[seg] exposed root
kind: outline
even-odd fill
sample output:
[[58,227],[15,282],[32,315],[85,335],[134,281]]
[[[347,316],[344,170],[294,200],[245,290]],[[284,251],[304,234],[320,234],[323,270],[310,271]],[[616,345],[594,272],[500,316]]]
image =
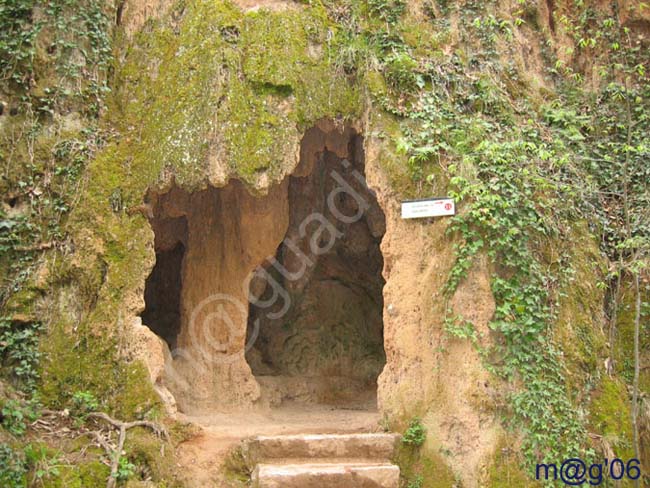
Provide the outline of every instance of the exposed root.
[[[103,448],[110,460],[110,475],[107,481],[107,488],[112,488],[116,487],[118,469],[124,446],[128,429],[136,427],[144,427],[153,431],[157,436],[162,437],[165,441],[169,442],[169,435],[165,427],[160,424],[150,421],[142,420],[126,422],[115,419],[103,412],[92,412],[87,415],[87,418],[93,419],[97,422],[101,421],[107,424],[118,433],[117,444],[112,444],[110,440],[110,433],[107,438],[103,435],[101,430],[89,430],[81,434],[92,436],[96,443]],[[43,414],[57,417],[66,418],[70,417],[68,411],[61,411],[43,410]]]

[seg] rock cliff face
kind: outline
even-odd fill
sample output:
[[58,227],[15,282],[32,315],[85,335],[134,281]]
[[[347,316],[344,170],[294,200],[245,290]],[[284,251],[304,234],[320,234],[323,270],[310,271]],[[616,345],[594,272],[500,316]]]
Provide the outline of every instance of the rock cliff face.
[[[605,97],[600,72],[606,63],[576,33],[611,17],[645,50],[650,32],[650,11],[632,2],[593,2],[584,9],[559,1],[463,2],[345,2],[125,0],[115,11],[115,68],[99,119],[106,134],[77,178],[78,197],[65,223],[66,239],[43,256],[29,285],[5,306],[15,325],[45,317],[41,392],[46,403],[63,408],[76,391],[93,391],[112,411],[130,418],[164,410],[171,418],[262,411],[289,402],[378,409],[385,428],[402,431],[417,417],[428,432],[420,451],[399,454],[405,484],[423,477],[423,486],[525,486],[532,461],[562,462],[551,457],[590,449],[632,458],[630,422],[628,397],[623,376],[611,375],[605,361],[617,361],[623,372],[631,337],[630,295],[623,293],[618,346],[611,346],[605,288],[607,262],[588,216],[566,212],[561,207],[583,190],[563,193],[585,149],[581,144],[599,129],[585,127],[587,116],[561,109],[578,80],[583,91]],[[459,199],[459,218],[404,220],[399,212],[402,199],[451,194]],[[21,149],[23,154],[58,153],[61,148],[43,135]],[[57,111],[51,131],[74,130],[72,115],[62,122]],[[20,211],[22,195],[4,201],[7,216]],[[17,128],[0,112],[2,134]],[[641,372],[642,391],[650,385],[647,366]],[[645,444],[640,454],[647,464],[650,453]],[[156,472],[161,484],[172,475]]]
[[[382,310],[382,260],[379,244],[386,225],[372,191],[365,186],[362,138],[351,128],[337,128],[330,122],[323,121],[307,132],[301,145],[301,160],[291,176],[265,190],[265,196],[254,197],[236,180],[221,188],[210,187],[190,194],[174,185],[168,190],[147,194],[146,203],[155,240],[156,263],[145,285],[145,309],[141,317],[154,333],[163,338],[169,348],[166,383],[184,413],[250,408],[260,400],[260,392],[243,354],[247,353],[278,402],[282,397],[282,378],[299,377],[306,381],[331,383],[320,390],[316,387],[312,400],[328,396],[346,396],[340,388],[352,388],[347,395],[375,384],[384,364]],[[298,391],[285,392],[290,399],[299,397]],[[161,371],[161,364],[151,368]]]

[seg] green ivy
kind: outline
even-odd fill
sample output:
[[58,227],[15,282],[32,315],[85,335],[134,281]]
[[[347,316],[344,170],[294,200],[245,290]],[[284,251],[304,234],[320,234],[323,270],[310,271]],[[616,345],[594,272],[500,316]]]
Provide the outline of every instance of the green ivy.
[[492,279],[492,290],[497,308],[490,326],[504,341],[497,346],[497,356],[501,358],[494,370],[506,380],[518,382],[523,386],[511,395],[510,403],[517,424],[526,434],[523,447],[529,466],[540,461],[550,462],[584,453],[587,445],[583,419],[572,403],[570,394],[566,389],[561,356],[549,337],[549,328],[553,321],[549,288],[553,277],[547,274],[533,251],[533,241],[558,232],[542,214],[549,211],[543,199],[539,198],[540,191],[553,187],[530,162],[540,160],[540,146],[532,141],[510,139],[505,141],[484,141],[465,154],[464,165],[470,164],[476,172],[471,179],[458,175],[458,168],[451,167],[452,196],[467,206],[452,221],[449,231],[460,235],[462,244],[457,248],[457,258],[448,282],[448,291],[453,292],[471,267],[473,258],[480,252],[485,252],[497,266],[498,273]]
[[406,0],[368,0],[367,2],[371,14],[384,21],[390,24],[394,24],[397,22],[404,12],[406,7]]
[[[555,319],[553,290],[564,275],[545,266],[539,248],[539,241],[556,238],[564,230],[564,219],[572,212],[566,201],[571,186],[562,178],[568,173],[564,143],[543,138],[538,124],[514,111],[500,80],[516,76],[509,67],[493,60],[497,38],[509,40],[513,26],[485,12],[478,4],[461,21],[479,31],[479,44],[474,44],[469,63],[452,54],[445,62],[433,64],[420,60],[419,66],[433,66],[421,73],[424,83],[411,109],[398,111],[403,118],[403,139],[397,141],[397,149],[407,155],[411,178],[425,184],[434,184],[440,173],[427,174],[427,163],[439,164],[449,182],[450,195],[458,202],[460,213],[451,220],[449,233],[458,236],[455,261],[445,289],[450,296],[464,279],[479,253],[489,257],[495,270],[491,285],[497,308],[489,326],[499,339],[491,350],[480,351],[489,370],[518,386],[508,399],[510,424],[524,433],[523,451],[528,469],[538,462],[590,454],[583,412],[573,404],[573,394],[567,390],[562,354],[552,340],[551,328]],[[477,334],[472,324],[453,318],[446,321],[447,332],[469,339],[478,346]],[[474,78],[467,76],[468,65],[475,73]]]
[[[108,77],[112,61],[111,43],[113,6],[98,0],[57,0],[49,2],[34,0],[0,0],[0,90],[11,108],[12,116],[4,122],[0,134],[0,161],[5,169],[5,176],[0,183],[0,192],[12,197],[6,201],[17,210],[10,212],[4,205],[0,213],[0,305],[4,306],[29,280],[38,258],[44,250],[61,246],[66,237],[63,224],[76,199],[79,180],[87,161],[104,142],[104,133],[99,130],[97,121],[108,89]],[[29,369],[23,366],[25,358],[20,358],[16,376],[29,376]],[[63,123],[69,117],[71,124]]]
[[5,317],[0,317],[0,363],[8,376],[16,382],[18,386],[30,392],[34,390],[39,377],[38,366],[40,355],[38,347],[39,333],[41,329],[41,324],[37,322],[29,323],[20,323],[14,322]]
[[21,451],[17,451],[7,444],[0,442],[0,483],[3,487],[10,488],[25,488],[27,484],[26,476],[28,471],[28,466],[24,455]]
[[20,86],[28,87],[32,78],[33,66],[35,51],[35,40],[42,24],[32,22],[32,13],[35,2],[31,0],[0,0],[0,58],[0,76],[3,81],[10,81]]
[[[556,264],[547,263],[542,243],[559,239],[577,219],[586,220],[602,238],[603,250],[613,259],[647,256],[650,248],[650,194],[647,183],[650,179],[650,115],[650,91],[645,69],[650,57],[631,41],[631,32],[610,18],[601,24],[593,10],[583,9],[579,27],[571,31],[579,49],[610,48],[606,53],[590,53],[596,60],[608,62],[612,69],[601,69],[604,82],[597,92],[582,88],[582,75],[567,64],[557,64],[559,99],[538,108],[532,105],[525,94],[511,93],[520,84],[516,69],[499,58],[496,45],[509,45],[514,29],[526,22],[503,20],[471,1],[459,21],[466,28],[460,33],[467,50],[463,58],[454,53],[443,61],[417,60],[417,66],[435,66],[431,70],[410,69],[424,80],[411,107],[393,106],[388,109],[402,118],[403,139],[396,141],[398,151],[407,155],[410,176],[426,188],[440,178],[440,172],[430,173],[431,164],[439,166],[449,183],[450,195],[458,201],[459,214],[450,221],[449,233],[458,237],[455,260],[445,289],[450,296],[466,277],[478,254],[489,257],[493,271],[491,286],[497,307],[489,327],[496,332],[497,344],[488,351],[480,351],[488,369],[517,386],[508,400],[512,425],[525,434],[523,447],[527,467],[568,457],[593,455],[585,430],[586,405],[576,402],[574,392],[568,390],[561,346],[552,341],[559,287],[572,277],[567,257],[561,253]],[[476,329],[460,317],[450,317],[445,324],[448,333],[478,345]],[[526,19],[534,18],[532,12],[521,12]],[[624,224],[627,214],[632,237]]]
[[24,402],[17,400],[8,400],[4,402],[1,410],[2,416],[2,427],[15,436],[21,436],[25,434],[28,425],[39,417],[38,410],[40,406],[37,401]]

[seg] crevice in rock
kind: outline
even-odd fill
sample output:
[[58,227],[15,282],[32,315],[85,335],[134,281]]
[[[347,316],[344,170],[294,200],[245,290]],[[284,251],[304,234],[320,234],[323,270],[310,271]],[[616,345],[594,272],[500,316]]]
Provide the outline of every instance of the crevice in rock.
[[555,6],[555,0],[546,0],[547,7],[548,11],[548,17],[549,27],[552,34],[555,34],[556,29],[555,24],[554,16]]
[[156,264],[151,274],[146,281],[145,292],[146,309],[141,315],[143,323],[151,328],[153,332],[165,340],[171,351],[175,348],[178,334],[180,330],[181,321],[180,312],[180,302],[182,283],[181,269],[185,248],[181,242],[177,242],[173,248],[156,250]]
[[154,246],[156,257],[155,265],[145,283],[145,309],[141,315],[142,322],[166,342],[171,351],[176,347],[177,339],[181,326],[181,294],[183,281],[182,272],[182,267],[187,241],[188,228],[186,218],[181,215],[171,217],[161,204],[155,207],[149,206],[150,212],[150,223],[154,231]]

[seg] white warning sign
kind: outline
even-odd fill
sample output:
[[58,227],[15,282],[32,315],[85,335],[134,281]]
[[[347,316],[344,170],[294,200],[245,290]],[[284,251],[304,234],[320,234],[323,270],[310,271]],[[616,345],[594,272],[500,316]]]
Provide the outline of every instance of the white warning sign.
[[413,200],[403,201],[401,205],[401,214],[403,219],[422,218],[426,217],[449,216],[455,215],[455,204],[452,198],[431,198],[427,199]]

